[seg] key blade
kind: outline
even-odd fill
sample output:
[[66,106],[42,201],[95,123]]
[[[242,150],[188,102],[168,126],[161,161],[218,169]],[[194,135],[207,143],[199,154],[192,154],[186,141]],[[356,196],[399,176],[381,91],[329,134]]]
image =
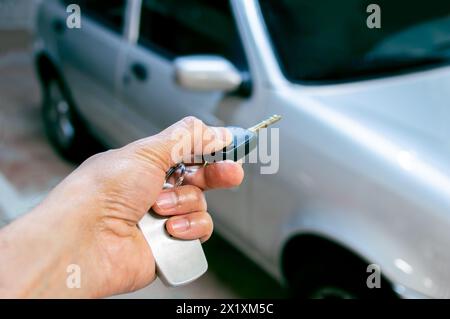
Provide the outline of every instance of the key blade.
[[272,116],[265,120],[259,123],[254,126],[250,127],[248,130],[252,132],[257,133],[260,129],[265,128],[277,122],[283,118],[279,115],[272,115]]

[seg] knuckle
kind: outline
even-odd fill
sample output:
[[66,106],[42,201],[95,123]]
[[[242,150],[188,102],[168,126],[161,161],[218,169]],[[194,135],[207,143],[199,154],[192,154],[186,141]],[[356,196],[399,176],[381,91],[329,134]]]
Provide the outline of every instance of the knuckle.
[[188,117],[184,117],[181,121],[185,126],[189,127],[194,124],[194,123],[197,119],[193,116],[186,116]]
[[90,165],[99,161],[100,161],[109,156],[111,156],[112,153],[113,155],[114,150],[108,150],[103,152],[97,153],[84,160],[84,162],[80,165]]
[[173,192],[175,196],[175,200],[176,206],[179,206],[180,204],[180,199],[183,198],[183,193],[184,191],[182,187],[174,187],[173,190]]
[[203,122],[199,119],[194,116],[188,116],[184,118],[181,121],[186,127],[191,128],[195,127],[197,125],[203,125]]
[[177,198],[177,202],[180,203],[180,200],[184,200],[185,202],[189,202],[188,205],[192,207],[193,205],[195,208],[195,210],[207,210],[207,203],[204,194],[202,190],[196,186],[192,185],[186,185],[182,187],[178,187],[174,189]]
[[193,193],[195,197],[196,200],[202,200],[204,197],[202,190],[196,186],[192,185],[189,185],[189,191]]
[[193,193],[196,203],[198,203],[200,207],[201,210],[206,210],[207,208],[207,204],[206,199],[202,190],[199,188],[195,186],[191,186],[191,192]]

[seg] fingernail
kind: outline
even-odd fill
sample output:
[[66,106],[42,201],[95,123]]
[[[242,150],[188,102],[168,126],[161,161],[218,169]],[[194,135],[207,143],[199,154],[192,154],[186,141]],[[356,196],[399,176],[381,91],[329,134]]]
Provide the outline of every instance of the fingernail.
[[175,207],[177,204],[177,197],[173,191],[167,191],[169,192],[164,192],[160,193],[156,201],[156,203],[160,208],[165,210],[168,209]]
[[183,232],[187,230],[190,226],[190,223],[188,219],[184,218],[178,218],[170,220],[171,228],[172,226],[173,231],[178,232]]

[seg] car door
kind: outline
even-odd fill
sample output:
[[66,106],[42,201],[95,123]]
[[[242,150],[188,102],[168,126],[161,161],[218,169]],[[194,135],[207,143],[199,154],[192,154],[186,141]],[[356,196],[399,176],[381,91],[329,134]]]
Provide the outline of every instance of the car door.
[[[188,115],[196,116],[208,124],[213,125],[241,124],[238,120],[242,114],[242,110],[248,102],[248,97],[237,94],[226,94],[217,91],[201,92],[184,89],[175,83],[173,62],[175,58],[189,55],[210,54],[223,56],[232,63],[244,74],[249,74],[244,51],[229,1],[185,0],[143,0],[139,16],[140,21],[137,45],[130,45],[125,58],[122,86],[122,96],[128,112],[135,120],[132,125],[140,127],[140,137],[152,134]],[[211,211],[216,214],[216,221],[222,222],[238,235],[248,233],[247,222],[248,218],[247,205],[247,187],[245,183],[237,190],[220,191],[209,194]]]
[[[110,145],[117,144],[114,140],[114,132],[122,122],[117,113],[118,108],[117,90],[117,69],[125,49],[124,33],[126,17],[127,0],[96,1],[84,0],[65,0],[60,2],[63,8],[53,22],[53,27],[56,34],[56,41],[64,79],[68,85],[79,111],[90,126],[95,128],[93,131],[102,137],[105,142]],[[66,24],[66,20],[69,15],[66,11],[66,6],[71,4],[78,4],[81,12],[81,28],[69,28]]]

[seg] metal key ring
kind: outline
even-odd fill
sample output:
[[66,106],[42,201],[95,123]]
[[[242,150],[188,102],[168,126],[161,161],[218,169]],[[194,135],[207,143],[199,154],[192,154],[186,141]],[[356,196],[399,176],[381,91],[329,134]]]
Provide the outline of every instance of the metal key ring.
[[179,176],[175,182],[174,181],[173,187],[177,187],[181,185],[183,183],[186,172],[186,168],[184,164],[184,163],[181,162],[174,166],[169,169],[166,174],[165,182],[167,183],[170,177],[179,170],[180,170]]

